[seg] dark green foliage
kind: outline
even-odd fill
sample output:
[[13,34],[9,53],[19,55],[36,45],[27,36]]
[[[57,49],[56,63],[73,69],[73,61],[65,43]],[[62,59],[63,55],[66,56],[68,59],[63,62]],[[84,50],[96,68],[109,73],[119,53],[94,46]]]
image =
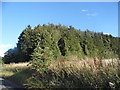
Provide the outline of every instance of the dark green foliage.
[[19,57],[19,52],[17,48],[16,47],[13,49],[9,49],[6,53],[5,51],[5,56],[2,58],[3,62],[9,64],[7,63],[14,62],[20,62]]
[[40,47],[40,44],[38,44],[36,48],[35,47],[34,51],[31,56],[32,62],[31,60],[32,66],[32,68],[38,71],[39,73],[42,69],[42,71],[46,71],[48,69],[47,66],[47,62],[51,61],[52,59],[53,61],[53,55],[52,50],[49,49],[49,47],[45,47],[44,49]]
[[65,56],[66,52],[65,47],[65,43],[63,38],[61,38],[58,42],[58,46],[60,50],[61,54],[61,55]]
[[[36,26],[33,30],[30,25],[21,33],[18,39],[17,47],[19,55],[13,55],[10,53],[14,51],[8,50],[4,58],[4,61],[12,62],[16,59],[15,63],[16,62],[23,61],[30,61],[32,53],[34,53],[34,49],[36,48],[38,43],[40,43],[41,50],[47,47],[52,51],[54,59],[56,59],[61,56],[68,56],[72,54],[72,55],[74,54],[81,57],[82,58],[85,56],[92,57],[111,58],[117,58],[119,54],[118,46],[118,37],[114,37],[110,35],[106,35],[102,33],[98,33],[89,31],[90,30],[82,31],[78,30],[71,26],[68,27],[60,24],[59,25],[49,24],[48,25],[44,24],[42,26],[40,25]],[[10,58],[14,56],[15,58],[14,60]]]

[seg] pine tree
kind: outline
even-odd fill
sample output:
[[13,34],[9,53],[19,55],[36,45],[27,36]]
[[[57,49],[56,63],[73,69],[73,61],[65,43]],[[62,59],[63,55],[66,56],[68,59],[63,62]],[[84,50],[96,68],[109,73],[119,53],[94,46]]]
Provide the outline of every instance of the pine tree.
[[53,61],[53,55],[51,50],[47,47],[44,48],[44,49],[40,47],[40,44],[38,44],[36,48],[34,50],[33,54],[31,55],[32,59],[31,57],[32,61],[31,59],[32,67],[32,68],[39,72],[39,71],[43,70],[41,71],[44,71],[48,70],[47,62],[51,61],[52,59]]

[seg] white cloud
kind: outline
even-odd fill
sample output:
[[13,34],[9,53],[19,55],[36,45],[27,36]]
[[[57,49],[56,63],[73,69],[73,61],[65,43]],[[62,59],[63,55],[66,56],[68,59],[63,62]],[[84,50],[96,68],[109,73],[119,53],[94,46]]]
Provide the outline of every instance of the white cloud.
[[6,50],[0,49],[0,56],[2,56],[3,58],[5,51],[6,53]]
[[80,10],[83,12],[88,12],[88,10],[84,9]]
[[80,11],[85,13],[85,15],[90,16],[96,16],[98,14],[90,11],[91,10],[85,9],[83,9]]
[[88,13],[85,15],[90,16],[96,16],[98,14],[94,13]]
[[11,44],[0,44],[0,56],[2,56],[3,57],[5,52],[9,49],[15,47]]
[[108,33],[103,33],[103,34],[107,35],[111,35]]
[[4,45],[6,44],[2,44],[1,43],[0,48],[8,48],[14,46],[12,44],[8,44]]

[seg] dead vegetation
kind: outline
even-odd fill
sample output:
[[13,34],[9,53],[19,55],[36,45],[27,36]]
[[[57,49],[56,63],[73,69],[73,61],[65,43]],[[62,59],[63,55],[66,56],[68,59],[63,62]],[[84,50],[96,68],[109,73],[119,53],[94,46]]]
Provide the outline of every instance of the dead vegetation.
[[67,60],[63,58],[61,58],[61,59],[56,61],[52,61],[50,65],[49,63],[49,67],[53,69],[57,69],[57,67],[72,67],[73,66],[79,69],[85,67],[91,68],[94,69],[98,69],[99,67],[103,67],[104,68],[110,66],[116,68],[118,67],[118,63],[119,59],[115,58],[116,59],[105,59],[95,58],[97,57],[93,58],[87,58],[87,57],[83,59],[80,59],[76,56],[70,56]]

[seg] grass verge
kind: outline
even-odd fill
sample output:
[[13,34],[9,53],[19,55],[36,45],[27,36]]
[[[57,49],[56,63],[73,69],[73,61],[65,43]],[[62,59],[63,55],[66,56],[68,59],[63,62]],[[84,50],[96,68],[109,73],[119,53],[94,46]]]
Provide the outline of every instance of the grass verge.
[[[49,67],[48,71],[39,71],[39,72],[32,69],[31,70],[31,66],[27,66],[27,64],[26,63],[12,64],[3,65],[3,70],[1,76],[17,83],[18,84],[22,85],[27,88],[29,89],[32,88],[47,88],[45,89],[54,88],[76,88],[87,89],[89,88],[101,90],[114,89],[120,90],[120,77],[118,73],[118,66],[116,62],[116,60],[102,61],[102,64],[100,63],[101,61],[97,59],[96,60],[96,64],[94,59],[90,59],[86,58],[86,60],[78,60],[78,58],[72,56],[72,57],[65,59],[63,59],[63,58],[56,61],[51,61],[53,62],[49,63],[48,69]],[[108,63],[105,63],[106,62]]]
[[11,64],[2,64],[2,72],[0,72],[0,76],[14,82],[15,83],[21,86],[25,86],[23,85],[25,84],[27,79],[30,77],[31,77],[32,73],[31,68],[30,70],[28,65],[27,67],[28,63],[19,63],[17,64],[13,63]]

